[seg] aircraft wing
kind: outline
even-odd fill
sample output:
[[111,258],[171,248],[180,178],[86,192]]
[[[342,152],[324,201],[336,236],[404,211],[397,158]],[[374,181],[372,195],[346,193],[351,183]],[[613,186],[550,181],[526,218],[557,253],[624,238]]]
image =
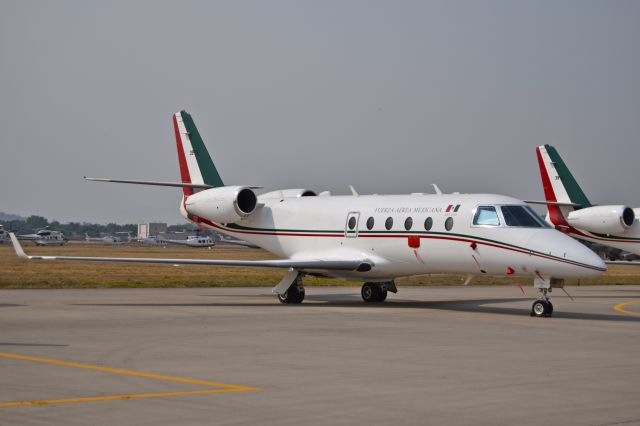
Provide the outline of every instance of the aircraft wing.
[[16,234],[10,233],[12,243],[17,255],[22,258],[30,260],[71,261],[112,262],[137,263],[199,265],[218,266],[245,267],[280,268],[292,268],[298,270],[332,270],[355,271],[364,272],[370,270],[373,266],[372,262],[366,259],[358,260],[294,260],[290,259],[276,260],[258,260],[254,261],[242,260],[189,259],[146,258],[98,257],[62,256],[31,256],[26,254],[15,235]]
[[629,266],[640,266],[640,262],[636,261],[605,261],[604,263],[608,265],[612,265]]

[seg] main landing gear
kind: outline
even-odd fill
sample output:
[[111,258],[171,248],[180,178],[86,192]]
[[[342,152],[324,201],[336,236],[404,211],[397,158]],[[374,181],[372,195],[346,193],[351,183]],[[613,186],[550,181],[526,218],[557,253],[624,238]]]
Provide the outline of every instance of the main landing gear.
[[398,291],[393,280],[388,282],[376,283],[370,282],[364,283],[361,290],[361,295],[364,302],[371,303],[381,303],[385,301],[387,297],[388,291],[395,293]]
[[278,299],[281,303],[286,304],[300,304],[304,299],[305,295],[305,291],[304,287],[302,283],[302,277],[298,276],[288,289],[283,294],[278,294]]

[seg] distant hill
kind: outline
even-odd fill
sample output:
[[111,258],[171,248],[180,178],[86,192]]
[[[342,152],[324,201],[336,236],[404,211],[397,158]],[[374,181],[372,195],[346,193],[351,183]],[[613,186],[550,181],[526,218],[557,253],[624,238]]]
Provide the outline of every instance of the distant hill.
[[3,212],[0,212],[0,222],[3,221],[10,221],[19,220],[23,221],[27,219],[26,218],[16,214],[7,213]]

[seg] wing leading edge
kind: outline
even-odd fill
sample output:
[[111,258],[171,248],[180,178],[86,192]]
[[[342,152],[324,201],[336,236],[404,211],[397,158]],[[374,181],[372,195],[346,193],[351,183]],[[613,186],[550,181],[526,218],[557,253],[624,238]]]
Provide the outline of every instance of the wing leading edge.
[[365,259],[359,260],[292,260],[288,259],[278,260],[258,260],[254,261],[240,260],[191,259],[147,258],[90,257],[70,256],[37,256],[27,255],[15,235],[10,232],[10,236],[14,249],[19,257],[30,260],[69,261],[111,262],[132,263],[170,264],[175,265],[196,265],[242,267],[278,268],[302,270],[333,270],[365,272],[371,270],[373,265],[371,261]]

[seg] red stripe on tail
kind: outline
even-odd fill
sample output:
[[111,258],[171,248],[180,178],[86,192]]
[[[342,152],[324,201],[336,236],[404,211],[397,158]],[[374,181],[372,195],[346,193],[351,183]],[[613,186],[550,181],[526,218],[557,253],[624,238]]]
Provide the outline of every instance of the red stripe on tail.
[[[191,183],[190,175],[189,172],[180,135],[179,127],[177,121],[175,114],[173,120],[178,156],[181,178],[182,183]],[[193,194],[193,188],[189,188],[185,187],[183,191],[185,198]]]
[[[539,146],[536,150],[536,152],[540,171],[546,202],[557,202],[557,198],[553,189],[550,178],[547,172],[543,158]],[[555,205],[547,205],[550,220],[556,226],[560,225],[569,226],[561,211],[559,206]]]

